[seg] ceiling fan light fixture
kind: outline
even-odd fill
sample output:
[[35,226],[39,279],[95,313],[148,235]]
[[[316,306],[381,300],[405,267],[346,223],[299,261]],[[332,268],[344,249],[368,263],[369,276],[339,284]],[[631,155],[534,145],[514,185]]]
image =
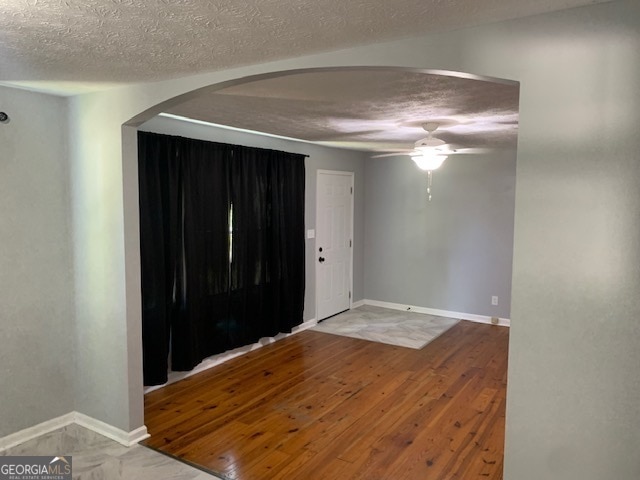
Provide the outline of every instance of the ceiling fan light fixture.
[[427,154],[426,152],[419,155],[412,155],[411,158],[421,170],[430,171],[437,170],[449,156],[437,154]]

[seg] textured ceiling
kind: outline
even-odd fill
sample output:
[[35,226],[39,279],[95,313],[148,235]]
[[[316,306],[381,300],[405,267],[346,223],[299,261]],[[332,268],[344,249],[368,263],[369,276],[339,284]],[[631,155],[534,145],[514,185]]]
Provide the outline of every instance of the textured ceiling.
[[170,109],[168,113],[213,123],[300,139],[337,147],[374,151],[405,149],[411,147],[415,141],[427,135],[420,125],[428,120],[440,123],[436,136],[457,147],[496,148],[515,145],[517,135],[519,86],[513,84],[438,75],[395,69],[321,71],[289,75],[242,84],[220,90],[215,93],[199,97]]
[[[1,0],[0,5],[0,81],[60,81],[93,82],[128,82],[156,80],[250,64],[436,31],[446,30],[600,2],[604,0],[245,0]],[[73,91],[68,83],[64,88]]]
[[[459,28],[608,1],[602,0],[179,0],[0,0],[0,81],[60,94],[80,93],[122,83],[159,80],[422,34]],[[437,136],[459,147],[499,147],[516,142],[518,90],[516,86],[465,79],[396,71],[358,72],[351,71],[287,76],[232,87],[173,109],[172,113],[223,124],[343,147],[377,151],[406,148],[425,135],[419,125],[425,121],[441,121]]]

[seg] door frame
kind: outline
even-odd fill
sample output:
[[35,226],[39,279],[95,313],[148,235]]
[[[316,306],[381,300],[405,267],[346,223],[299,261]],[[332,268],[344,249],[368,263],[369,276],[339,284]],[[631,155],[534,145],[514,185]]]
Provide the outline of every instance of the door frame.
[[351,211],[351,218],[349,227],[350,231],[351,248],[349,254],[349,277],[348,281],[349,291],[349,311],[353,306],[353,252],[355,244],[354,237],[354,209],[355,187],[355,172],[351,171],[333,170],[319,169],[316,171],[315,224],[314,253],[315,297],[315,315],[316,323],[320,321],[318,317],[319,297],[319,292],[320,284],[319,280],[318,261],[320,255],[317,248],[319,217],[319,197],[320,193],[319,184],[320,174],[326,174],[348,176],[351,180],[351,195],[349,207]]

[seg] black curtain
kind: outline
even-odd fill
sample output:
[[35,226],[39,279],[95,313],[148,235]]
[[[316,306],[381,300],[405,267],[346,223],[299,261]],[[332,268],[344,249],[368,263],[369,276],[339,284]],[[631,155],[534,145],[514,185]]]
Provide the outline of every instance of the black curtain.
[[143,352],[145,385],[161,384],[167,381],[169,350],[171,344],[171,369],[179,371],[190,370],[208,356],[257,341],[262,337],[289,331],[302,322],[304,295],[304,155],[235,146],[143,132],[139,132],[139,164],[143,318]]
[[304,288],[299,287],[304,284],[304,156],[285,154],[281,152],[238,147],[231,165],[231,194],[233,209],[233,249],[231,267],[231,316],[241,326],[236,341],[237,346],[253,342],[257,338],[275,335],[280,332],[291,332],[292,327],[301,323],[303,314]]
[[182,264],[182,178],[181,159],[178,153],[178,144],[169,137],[154,137],[140,132],[138,136],[138,160],[142,293],[142,323],[144,385],[153,385],[165,383],[167,379],[170,334],[172,319],[179,315],[176,293],[183,289],[180,285]]
[[202,359],[225,350],[223,339],[220,334],[220,318],[226,317],[228,309],[229,275],[229,210],[228,167],[232,146],[197,140],[178,138],[182,159],[182,194],[183,216],[180,228],[184,260],[180,272],[179,313],[173,317],[171,335],[171,368],[177,371],[188,371],[197,365]]

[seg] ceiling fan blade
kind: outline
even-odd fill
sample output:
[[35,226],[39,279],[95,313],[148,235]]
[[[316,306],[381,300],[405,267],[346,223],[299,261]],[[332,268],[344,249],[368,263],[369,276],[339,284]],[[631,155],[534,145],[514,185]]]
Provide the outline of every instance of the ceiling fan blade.
[[404,151],[400,151],[383,153],[372,155],[371,154],[371,158],[394,157],[393,156],[409,155],[413,153],[413,150],[408,150]]
[[447,154],[484,154],[489,153],[493,150],[492,149],[486,148],[461,148],[457,149],[453,149]]

